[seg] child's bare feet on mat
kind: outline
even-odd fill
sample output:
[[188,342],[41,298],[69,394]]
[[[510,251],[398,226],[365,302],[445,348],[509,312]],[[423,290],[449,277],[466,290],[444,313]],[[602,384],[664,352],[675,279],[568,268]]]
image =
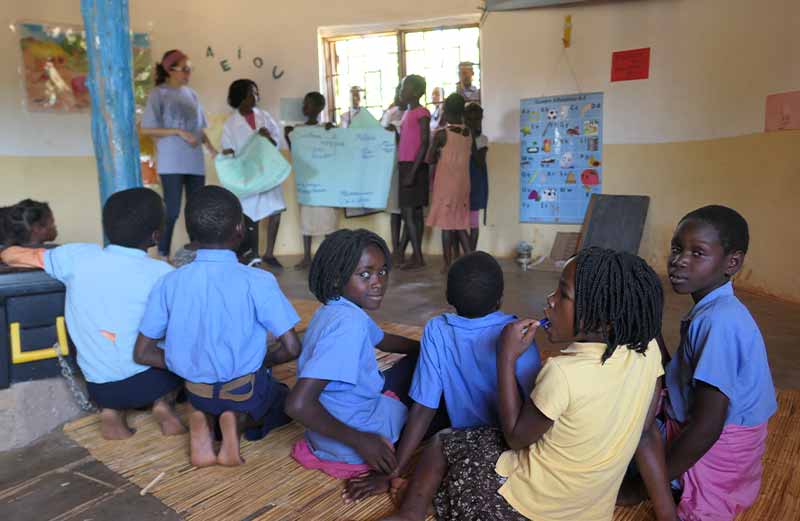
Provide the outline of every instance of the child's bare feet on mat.
[[192,410],[189,417],[190,435],[190,452],[192,465],[199,467],[211,466],[217,463],[217,457],[214,451],[211,433],[206,415],[202,411],[196,410]]
[[186,433],[186,429],[179,419],[170,405],[164,399],[160,399],[153,402],[152,412],[160,426],[163,435],[167,436],[174,435],[178,435]]
[[238,421],[235,413],[231,411],[224,411],[219,418],[220,428],[222,432],[222,441],[219,452],[217,456],[217,463],[226,466],[237,466],[246,462],[241,458],[240,451]]
[[389,492],[393,503],[398,509],[401,505],[403,500],[406,493],[408,484],[408,480],[400,477],[396,477],[391,480]]
[[103,408],[100,413],[101,421],[101,433],[104,439],[109,440],[120,440],[129,438],[133,435],[135,431],[129,428],[125,419],[124,412],[118,410]]
[[349,479],[346,483],[341,495],[345,503],[357,502],[370,496],[385,493],[389,490],[391,478],[385,474],[374,472],[369,473]]

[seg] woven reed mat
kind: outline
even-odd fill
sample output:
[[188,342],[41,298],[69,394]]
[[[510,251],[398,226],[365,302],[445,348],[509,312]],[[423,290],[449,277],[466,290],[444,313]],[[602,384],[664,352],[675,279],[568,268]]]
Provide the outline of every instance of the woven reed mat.
[[[129,440],[111,442],[101,439],[98,415],[88,416],[64,425],[64,432],[108,467],[140,487],[144,487],[163,471],[165,475],[149,492],[188,520],[239,521],[272,520],[276,521],[305,520],[376,520],[392,511],[392,505],[387,495],[373,497],[354,505],[344,505],[340,498],[343,483],[319,472],[302,469],[290,456],[291,446],[302,436],[303,428],[293,423],[271,432],[266,438],[257,442],[242,441],[242,454],[247,464],[237,468],[195,468],[188,462],[188,436],[163,437],[149,412],[129,414],[129,422],[138,431]],[[757,503],[740,519],[752,521],[800,519],[800,391],[780,391],[779,396],[779,411],[770,422],[761,494]],[[654,519],[648,504],[633,508],[617,510],[614,521],[641,521]],[[297,330],[303,332],[319,303],[297,299],[292,302],[303,320]],[[384,331],[419,339],[421,327],[380,322]],[[274,375],[290,385],[295,379],[294,363],[275,368]],[[389,367],[398,356],[377,352],[382,367]]]

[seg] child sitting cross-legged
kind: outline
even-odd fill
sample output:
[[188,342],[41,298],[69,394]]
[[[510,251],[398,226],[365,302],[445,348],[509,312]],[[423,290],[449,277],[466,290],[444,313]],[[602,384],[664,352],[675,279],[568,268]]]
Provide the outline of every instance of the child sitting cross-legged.
[[[550,341],[569,343],[563,354],[547,360],[528,399],[520,396],[515,370],[518,358],[527,351],[541,322],[525,318],[504,326],[496,356],[498,379],[498,414],[501,428],[485,427],[440,433],[423,453],[398,512],[387,520],[423,520],[432,501],[438,520],[479,521],[487,520],[606,521],[612,519],[617,493],[631,458],[642,454],[653,433],[654,418],[661,391],[660,378],[663,373],[658,343],[664,298],[659,278],[643,260],[631,254],[593,248],[582,251],[565,265],[556,291],[548,297],[545,313],[551,324],[546,331]],[[663,457],[648,467],[645,479],[659,520],[676,520]]]
[[[398,470],[404,468],[433,423],[441,429],[441,422],[436,422],[435,418],[443,398],[450,426],[457,429],[499,425],[498,408],[497,353],[500,334],[504,327],[518,318],[501,311],[504,287],[503,272],[496,260],[486,252],[474,252],[460,258],[449,269],[447,281],[447,299],[457,313],[446,313],[432,319],[426,324],[421,343],[421,350],[409,393],[414,402],[398,446],[397,456]],[[530,394],[542,363],[535,343],[531,342],[527,350],[516,360],[515,371],[516,380],[523,397]],[[345,500],[358,500],[368,495],[386,491],[388,482],[394,475],[374,474],[349,480],[345,495]]]
[[182,386],[182,380],[169,371],[147,367],[133,361],[134,346],[150,290],[162,276],[173,270],[167,263],[147,257],[147,250],[158,242],[164,223],[165,211],[163,202],[158,194],[148,188],[135,188],[114,193],[105,203],[102,214],[103,231],[111,244],[104,248],[95,244],[69,244],[52,249],[11,247],[2,252],[2,260],[10,266],[41,268],[66,286],[65,317],[70,336],[77,349],[77,362],[86,381],[89,398],[101,408],[101,432],[104,439],[123,439],[134,435],[125,420],[125,410],[150,406],[165,435],[186,432],[170,405],[175,392]]
[[[300,319],[282,292],[274,276],[267,272],[239,264],[234,252],[244,236],[242,207],[234,194],[219,186],[206,186],[191,195],[187,203],[185,214],[188,231],[198,249],[194,261],[174,271],[159,281],[151,292],[136,344],[135,357],[138,362],[156,367],[166,367],[186,380],[186,390],[192,409],[189,420],[191,461],[196,467],[217,464],[232,466],[245,462],[240,455],[239,436],[243,429],[248,440],[263,438],[273,428],[289,422],[283,411],[288,388],[271,377],[271,367],[298,357],[300,346],[294,327]],[[209,420],[219,421],[223,444],[215,455]],[[267,348],[268,332],[279,339],[279,343]],[[156,342],[164,338],[163,350]]]
[[[385,334],[366,312],[379,309],[387,289],[391,264],[388,248],[383,239],[370,231],[342,229],[330,234],[322,243],[312,262],[309,275],[309,287],[323,306],[316,311],[304,336],[302,353],[297,364],[297,381],[286,403],[287,413],[307,428],[305,438],[295,445],[292,455],[303,467],[318,469],[337,478],[350,478],[373,469],[385,473],[392,473],[396,466],[393,444],[398,440],[407,416],[407,406],[397,399],[406,396],[414,365],[414,356],[419,350],[419,343],[396,335]],[[375,348],[388,352],[409,354],[382,375],[375,354]]]

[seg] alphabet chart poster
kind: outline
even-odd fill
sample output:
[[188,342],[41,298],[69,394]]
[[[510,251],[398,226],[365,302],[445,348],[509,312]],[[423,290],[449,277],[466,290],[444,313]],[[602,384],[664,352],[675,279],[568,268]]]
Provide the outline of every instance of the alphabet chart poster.
[[520,125],[520,222],[535,223],[579,224],[583,222],[585,212],[592,193],[601,193],[602,181],[602,163],[603,93],[592,93],[534,98],[521,100]]

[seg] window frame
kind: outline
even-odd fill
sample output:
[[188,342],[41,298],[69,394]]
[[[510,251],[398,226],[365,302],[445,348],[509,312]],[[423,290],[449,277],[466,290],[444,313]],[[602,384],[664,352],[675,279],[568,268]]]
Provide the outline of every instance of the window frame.
[[[440,30],[475,28],[479,29],[478,46],[479,57],[481,52],[480,37],[480,31],[481,27],[479,22],[469,22],[430,26],[425,26],[409,28],[386,29],[351,33],[326,37],[322,37],[322,42],[325,70],[325,78],[324,83],[326,90],[328,121],[335,121],[337,111],[341,111],[336,102],[334,83],[334,79],[337,75],[337,64],[334,58],[335,42],[370,36],[381,36],[396,35],[397,40],[398,70],[398,78],[406,77],[406,59],[405,36],[411,33],[426,32]],[[481,84],[483,83],[483,70],[481,66]],[[480,60],[476,65],[481,65]]]

